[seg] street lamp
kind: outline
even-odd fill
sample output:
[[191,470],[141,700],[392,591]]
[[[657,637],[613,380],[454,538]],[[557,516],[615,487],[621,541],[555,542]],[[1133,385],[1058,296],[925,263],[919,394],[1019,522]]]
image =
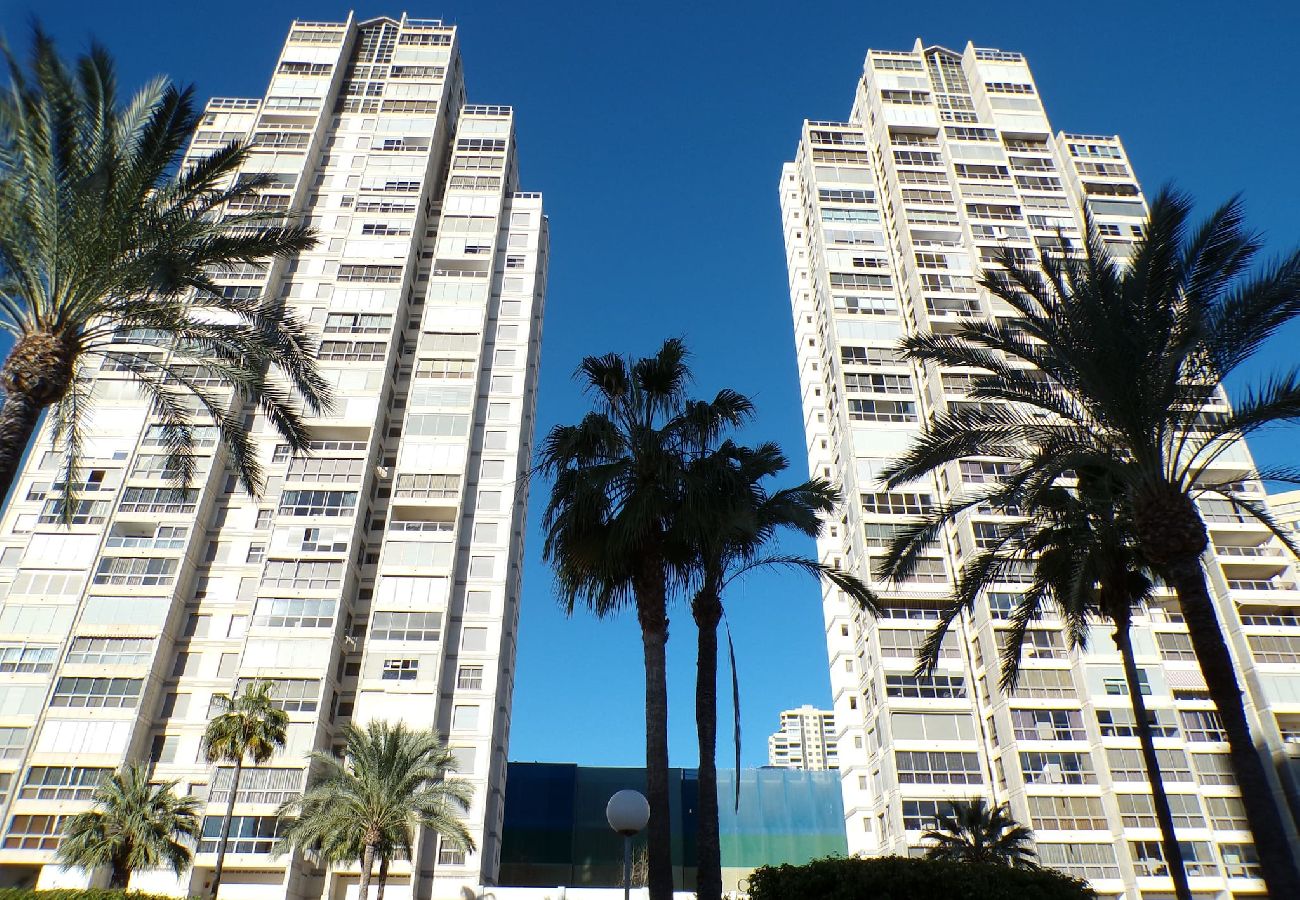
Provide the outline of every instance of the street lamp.
[[623,880],[625,900],[630,899],[631,862],[631,838],[645,828],[650,816],[648,801],[642,794],[635,790],[625,789],[614,794],[609,800],[606,810],[607,820],[611,828],[624,837],[624,875]]

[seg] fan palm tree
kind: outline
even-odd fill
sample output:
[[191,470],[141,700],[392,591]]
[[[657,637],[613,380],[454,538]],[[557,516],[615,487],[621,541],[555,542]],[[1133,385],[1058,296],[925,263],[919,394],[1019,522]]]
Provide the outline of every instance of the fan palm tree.
[[721,432],[744,421],[753,411],[748,399],[730,390],[720,391],[712,401],[688,401],[686,391],[690,378],[686,348],[680,340],[671,339],[653,356],[634,361],[615,355],[585,358],[577,372],[596,405],[579,424],[553,427],[540,450],[538,470],[553,480],[543,523],[546,533],[543,554],[555,571],[560,601],[570,614],[581,603],[603,618],[633,606],[641,629],[646,683],[646,748],[647,794],[651,812],[648,828],[649,888],[651,900],[669,900],[673,890],[668,776],[666,650],[668,631],[667,603],[671,587],[682,580],[686,559],[682,544],[685,470],[699,448],[714,447]]
[[[1106,472],[1124,495],[1142,557],[1176,592],[1196,656],[1220,716],[1266,883],[1273,896],[1300,896],[1300,869],[1292,852],[1295,824],[1278,803],[1281,793],[1250,732],[1237,675],[1202,563],[1209,537],[1195,500],[1213,493],[1270,528],[1289,548],[1297,549],[1262,506],[1214,475],[1213,466],[1241,439],[1268,425],[1300,419],[1300,371],[1292,370],[1247,393],[1235,410],[1207,412],[1206,405],[1221,403],[1223,382],[1300,311],[1300,252],[1251,271],[1261,243],[1245,229],[1240,204],[1235,199],[1215,212],[1204,225],[1189,234],[1191,202],[1184,196],[1166,189],[1153,201],[1144,236],[1125,265],[1114,262],[1092,225],[1082,252],[1043,253],[1039,269],[1030,268],[1007,251],[980,279],[984,287],[1020,313],[1015,322],[970,320],[954,335],[911,335],[903,343],[912,360],[946,366],[971,366],[985,373],[970,393],[971,399],[1000,402],[940,413],[885,476],[895,487],[972,455],[1009,459],[1009,478],[1034,489],[1083,466]],[[1249,476],[1294,479],[1295,472],[1263,470]]]
[[343,758],[320,752],[312,754],[315,772],[304,795],[283,805],[279,814],[293,817],[285,826],[275,851],[280,854],[295,848],[330,863],[360,862],[359,900],[366,900],[375,860],[380,860],[380,891],[387,876],[388,864],[399,850],[409,856],[416,827],[431,829],[445,843],[467,852],[474,849],[474,840],[462,819],[472,800],[472,785],[465,780],[446,777],[457,769],[455,756],[433,731],[412,730],[401,723],[374,721],[361,728],[349,725],[342,730],[345,742]]
[[[828,580],[874,611],[875,595],[856,578],[808,557],[769,552],[779,530],[790,529],[812,538],[821,533],[822,515],[832,511],[841,497],[831,483],[818,479],[769,493],[763,482],[788,468],[788,461],[777,444],[766,443],[751,449],[726,441],[715,451],[698,457],[688,468],[687,507],[697,585],[690,606],[697,630],[696,722],[699,750],[697,826],[697,894],[700,900],[720,900],[722,893],[719,808],[716,760],[717,712],[718,629],[724,614],[723,594],[729,583],[756,569],[766,567],[790,568]],[[733,698],[739,699],[733,661]],[[736,751],[739,756],[739,731],[737,710]]]
[[198,839],[200,828],[200,803],[192,797],[179,797],[175,791],[178,781],[150,784],[148,767],[134,765],[115,772],[100,783],[93,794],[94,809],[70,817],[56,855],[62,865],[90,870],[106,866],[111,868],[110,889],[125,890],[133,872],[167,866],[180,876],[191,863],[189,844]]
[[279,750],[284,748],[287,738],[288,714],[276,704],[272,696],[272,682],[256,681],[231,695],[217,693],[212,697],[218,714],[209,721],[204,733],[203,746],[208,763],[225,763],[233,766],[226,807],[222,822],[210,896],[216,898],[222,877],[229,833],[243,768],[246,760],[255,766],[263,765]]
[[[938,665],[944,636],[957,617],[971,610],[980,592],[1029,567],[1033,575],[1028,589],[1019,595],[1001,650],[1001,687],[1009,692],[1017,684],[1024,643],[1030,625],[1040,620],[1048,603],[1060,614],[1071,645],[1083,649],[1091,622],[1103,620],[1113,624],[1112,638],[1120,655],[1156,817],[1162,834],[1162,846],[1178,900],[1192,900],[1182,853],[1160,771],[1152,724],[1146,706],[1130,633],[1133,611],[1152,600],[1156,577],[1140,553],[1122,499],[1104,472],[1082,469],[1074,489],[1053,482],[1034,494],[996,481],[974,494],[978,506],[1017,510],[1018,520],[998,526],[960,573],[952,599],[922,647],[918,661],[918,673],[931,673]],[[881,564],[882,575],[890,579],[903,576],[913,564],[917,549],[959,518],[954,507],[942,508],[903,528]]]
[[949,814],[937,816],[937,827],[924,833],[923,839],[934,842],[926,851],[926,858],[958,862],[991,864],[1019,868],[1036,868],[1036,854],[1032,845],[1033,831],[1015,820],[1006,804],[990,808],[982,798],[963,801],[949,801]]
[[[198,120],[192,88],[179,89],[160,79],[150,83],[125,105],[120,104],[113,62],[98,45],[70,66],[60,59],[49,36],[36,29],[29,72],[9,53],[10,90],[0,95],[0,326],[15,342],[0,368],[0,497],[7,492],[43,410],[52,407],[53,441],[63,452],[64,516],[71,519],[79,454],[92,399],[84,373],[101,361],[127,373],[151,402],[162,429],[170,465],[185,482],[192,471],[195,422],[214,425],[244,487],[256,494],[261,472],[243,418],[246,406],[257,407],[296,451],[308,446],[300,409],[321,413],[330,403],[328,388],[315,369],[314,344],[304,325],[271,299],[222,290],[213,280],[237,266],[252,272],[273,257],[287,257],[315,245],[312,231],[256,204],[269,176],[237,174],[249,158],[247,145],[234,143],[179,165]],[[162,352],[132,349],[140,343],[156,345]]]

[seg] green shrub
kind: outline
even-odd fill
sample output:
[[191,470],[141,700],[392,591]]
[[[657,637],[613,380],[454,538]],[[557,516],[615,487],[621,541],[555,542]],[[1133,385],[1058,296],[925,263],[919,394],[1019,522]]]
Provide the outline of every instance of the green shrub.
[[1014,869],[1000,866],[899,857],[853,858],[829,857],[798,866],[760,867],[749,877],[750,900],[913,900],[1096,900],[1096,894],[1087,883],[1050,869]]
[[17,888],[0,888],[0,900],[176,900],[176,898],[163,895],[150,894],[141,892],[104,889],[100,888],[36,890]]

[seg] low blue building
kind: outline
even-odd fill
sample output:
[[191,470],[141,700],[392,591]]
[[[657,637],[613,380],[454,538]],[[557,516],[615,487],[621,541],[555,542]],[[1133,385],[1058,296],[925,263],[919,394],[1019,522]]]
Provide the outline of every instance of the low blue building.
[[[627,787],[645,792],[645,769],[590,767],[565,764],[511,762],[508,766],[499,884],[504,887],[612,887],[622,884],[622,839],[610,830],[605,818],[605,805],[614,793]],[[847,852],[839,772],[763,768],[740,771],[739,807],[736,803],[736,771],[719,771],[720,832],[724,885],[732,890],[758,865],[800,864],[814,858]],[[679,890],[695,888],[695,842],[699,785],[696,769],[670,769],[670,798],[674,879]],[[644,847],[644,834],[638,837],[634,852]]]

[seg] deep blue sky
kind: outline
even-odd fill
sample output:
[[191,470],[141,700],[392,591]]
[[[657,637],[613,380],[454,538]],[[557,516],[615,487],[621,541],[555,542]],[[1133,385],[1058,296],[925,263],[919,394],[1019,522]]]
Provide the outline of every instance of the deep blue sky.
[[[1026,53],[1053,123],[1059,130],[1120,134],[1149,192],[1170,178],[1209,206],[1241,190],[1253,225],[1264,230],[1275,253],[1300,244],[1300,183],[1294,175],[1300,131],[1292,87],[1300,8],[1296,3],[1144,2],[1110,6],[1054,4],[1025,7],[949,2],[910,3],[510,3],[457,1],[407,6],[412,17],[441,18],[459,24],[470,102],[512,104],[516,109],[523,189],[545,192],[552,246],[538,429],[577,419],[585,407],[569,375],[584,353],[649,353],[668,335],[684,335],[691,344],[701,393],[727,384],[755,396],[762,414],[751,435],[781,441],[802,477],[803,446],[776,194],[780,165],[793,151],[802,119],[846,119],[866,48],[910,49],[915,39],[960,49],[968,42]],[[643,759],[640,646],[633,621],[566,620],[555,606],[536,528],[543,490],[534,489],[511,746],[512,759],[631,765]],[[70,53],[94,36],[113,51],[128,87],[160,72],[197,85],[201,96],[261,96],[291,19],[343,20],[350,5],[331,2],[93,2],[0,0],[0,28],[13,44],[25,44],[26,21],[35,12]],[[746,765],[766,762],[766,737],[782,708],[830,701],[817,589],[810,581],[786,576],[754,579],[730,598],[742,682]],[[670,646],[671,757],[674,765],[694,766],[692,625],[685,609],[676,611]],[[1254,444],[1263,463],[1295,462],[1294,431],[1263,437]],[[1264,353],[1255,371],[1296,364],[1297,327]],[[401,14],[400,0],[357,4],[358,15]]]

